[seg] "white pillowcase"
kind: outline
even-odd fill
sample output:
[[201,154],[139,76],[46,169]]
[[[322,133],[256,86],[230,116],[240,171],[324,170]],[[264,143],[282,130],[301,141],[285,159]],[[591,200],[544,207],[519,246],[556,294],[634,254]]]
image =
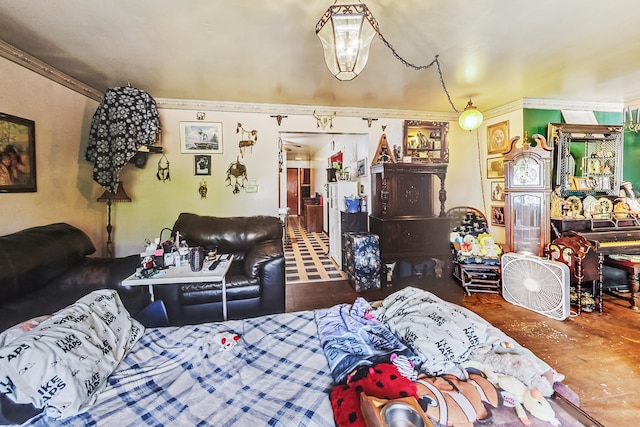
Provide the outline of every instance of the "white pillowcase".
[[56,419],[71,416],[84,411],[94,403],[98,392],[105,386],[107,377],[111,374],[144,332],[144,327],[130,316],[115,290],[106,289],[92,292],[71,305],[61,310],[5,347],[0,348],[0,391],[17,403],[31,403],[40,408],[44,408],[48,416]]

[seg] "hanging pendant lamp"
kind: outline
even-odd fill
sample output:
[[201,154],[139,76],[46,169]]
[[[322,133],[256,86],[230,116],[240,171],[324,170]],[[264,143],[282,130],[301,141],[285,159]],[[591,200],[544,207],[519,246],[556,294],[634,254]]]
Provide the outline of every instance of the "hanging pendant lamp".
[[475,107],[470,98],[468,103],[464,110],[459,117],[459,124],[462,129],[470,131],[478,128],[481,124],[483,120],[483,116],[481,112]]
[[356,78],[364,68],[367,62],[371,43],[377,32],[377,22],[365,4],[343,4],[337,5],[337,0],[325,13],[316,25],[316,33],[323,45],[325,61],[327,66],[331,72],[338,80],[347,81]]

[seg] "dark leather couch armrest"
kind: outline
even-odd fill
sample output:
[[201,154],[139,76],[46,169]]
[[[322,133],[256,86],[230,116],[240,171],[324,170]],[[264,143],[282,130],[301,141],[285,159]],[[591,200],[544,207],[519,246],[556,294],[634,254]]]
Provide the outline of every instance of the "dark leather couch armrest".
[[281,313],[285,312],[285,256],[272,259],[264,264],[261,275],[262,287],[261,303],[262,305],[262,314],[266,314]]
[[140,258],[138,254],[125,257],[113,258],[87,257],[72,267],[63,275],[54,280],[50,285],[55,287],[58,292],[76,292],[80,289],[86,290],[86,294],[97,289],[104,289],[108,288],[117,290],[126,308],[132,315],[136,314],[150,302],[150,296],[147,286],[141,286],[129,287],[121,285],[122,280],[135,272],[136,268],[140,266]]
[[284,253],[282,241],[281,239],[274,239],[270,240],[262,241],[248,248],[244,256],[244,270],[246,275],[252,278],[258,277],[264,265],[271,260],[284,257]]

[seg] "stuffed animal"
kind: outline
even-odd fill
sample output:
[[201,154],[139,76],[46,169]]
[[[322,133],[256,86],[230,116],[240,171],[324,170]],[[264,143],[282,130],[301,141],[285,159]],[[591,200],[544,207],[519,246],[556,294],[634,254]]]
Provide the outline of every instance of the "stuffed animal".
[[240,339],[240,335],[228,332],[224,332],[216,335],[214,339],[214,343],[218,343],[221,351],[229,350],[231,348],[236,345],[236,344]]
[[450,233],[450,242],[459,244],[460,246],[463,242],[463,239],[461,235],[458,231],[454,231]]
[[502,251],[501,247],[496,243],[491,235],[487,233],[482,233],[477,237],[480,256],[497,258],[501,255]]
[[493,384],[477,371],[467,373],[468,378],[462,380],[453,375],[448,374],[432,377],[422,375],[416,380],[417,390],[420,397],[418,402],[429,418],[440,426],[463,427],[473,426],[476,421],[480,424],[490,425],[491,413],[489,406],[496,408],[502,403],[501,395]]
[[470,234],[468,234],[464,236],[461,246],[460,254],[464,256],[470,256],[474,255],[474,251],[477,251],[477,247],[476,240],[474,236]]
[[549,402],[545,398],[540,390],[532,388],[528,388],[523,382],[510,375],[497,374],[485,367],[482,363],[473,361],[468,361],[463,364],[470,371],[476,369],[483,373],[489,381],[502,390],[503,401],[505,405],[514,407],[519,418],[524,425],[530,425],[531,423],[525,411],[525,409],[534,416],[539,419],[550,423],[555,426],[560,426],[560,422],[556,417],[555,413]]

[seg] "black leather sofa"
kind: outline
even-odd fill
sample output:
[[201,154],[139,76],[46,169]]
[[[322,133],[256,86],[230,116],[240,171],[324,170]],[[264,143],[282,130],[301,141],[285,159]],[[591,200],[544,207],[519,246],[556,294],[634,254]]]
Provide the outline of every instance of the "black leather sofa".
[[[181,237],[187,241],[190,246],[201,246],[207,249],[217,248],[218,254],[234,254],[234,260],[226,277],[226,288],[228,319],[240,319],[285,311],[285,262],[282,238],[283,226],[279,218],[268,216],[226,217],[203,216],[190,213],[181,213],[173,226],[173,233],[179,232]],[[171,325],[193,324],[223,320],[222,287],[220,283],[194,283],[184,284],[158,285],[154,287],[155,300],[162,299],[166,307]]]
[[96,251],[93,243],[85,233],[77,228],[65,223],[58,223],[26,229],[0,238],[0,331],[34,317],[53,313],[67,306],[93,290],[109,288],[117,290],[125,306],[131,314],[136,314],[150,302],[150,296],[147,287],[122,287],[120,282],[135,271],[140,264],[140,255],[118,258],[108,258],[88,257]]

